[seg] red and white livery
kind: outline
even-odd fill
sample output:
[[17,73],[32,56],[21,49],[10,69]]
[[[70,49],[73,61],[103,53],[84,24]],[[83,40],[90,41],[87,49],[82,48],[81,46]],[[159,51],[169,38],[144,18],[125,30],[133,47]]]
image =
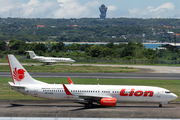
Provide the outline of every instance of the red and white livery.
[[46,99],[54,99],[52,100],[66,99],[64,100],[70,99],[82,101],[85,101],[87,107],[91,107],[93,103],[94,102],[98,103],[102,106],[115,106],[117,102],[151,102],[158,103],[161,108],[163,103],[167,103],[177,98],[177,95],[176,95],[168,90],[163,88],[158,87],[146,86],[114,85],[82,85],[74,84],[70,78],[68,78],[70,84],[64,85],[66,84],[50,84],[46,83],[33,79],[25,69],[14,56],[15,55],[7,55],[8,60],[10,69],[11,71],[13,82],[9,82],[9,83],[13,90],[17,91],[23,94]]

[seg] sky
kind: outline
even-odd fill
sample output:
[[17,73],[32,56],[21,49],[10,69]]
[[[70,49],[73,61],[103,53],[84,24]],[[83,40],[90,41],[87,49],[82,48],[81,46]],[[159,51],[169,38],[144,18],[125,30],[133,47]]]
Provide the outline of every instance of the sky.
[[99,8],[103,3],[107,8],[106,18],[118,18],[122,17],[131,18],[145,18],[143,19],[152,18],[180,18],[180,0],[0,0],[0,17],[3,18],[11,17],[30,18],[99,18],[100,12],[99,13]]

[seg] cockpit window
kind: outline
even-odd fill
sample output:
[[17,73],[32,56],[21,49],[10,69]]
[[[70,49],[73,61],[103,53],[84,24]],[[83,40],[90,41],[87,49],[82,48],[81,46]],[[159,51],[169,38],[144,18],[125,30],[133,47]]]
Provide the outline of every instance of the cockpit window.
[[172,93],[169,91],[165,91],[165,93]]

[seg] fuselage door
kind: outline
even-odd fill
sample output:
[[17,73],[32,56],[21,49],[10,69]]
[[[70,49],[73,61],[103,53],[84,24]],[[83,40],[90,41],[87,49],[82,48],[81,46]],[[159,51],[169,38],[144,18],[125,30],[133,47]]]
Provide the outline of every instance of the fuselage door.
[[161,93],[159,89],[157,92],[157,97],[160,97],[161,96],[160,92]]
[[34,90],[34,96],[37,96],[38,94],[38,89],[36,87]]

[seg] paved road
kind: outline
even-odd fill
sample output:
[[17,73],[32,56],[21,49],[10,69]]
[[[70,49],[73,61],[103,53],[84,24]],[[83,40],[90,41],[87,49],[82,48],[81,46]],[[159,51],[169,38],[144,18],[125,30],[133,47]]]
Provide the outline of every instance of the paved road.
[[118,67],[127,67],[125,66],[130,67],[144,69],[148,69],[153,70],[149,72],[154,73],[180,73],[180,67],[172,66],[161,66],[147,65],[119,65],[105,64],[73,64],[73,66],[87,65],[96,66],[103,66]]
[[[155,79],[172,80],[180,80],[180,74],[174,73],[167,73],[169,74],[161,73],[31,73],[29,74],[33,76],[31,77],[39,78],[37,77],[44,78],[68,78],[66,77],[75,78],[101,78],[118,79]],[[9,72],[0,72],[0,77],[11,77],[11,73]]]
[[[109,78],[126,79],[164,79],[175,80],[179,80],[180,78],[180,67],[166,66],[160,66],[142,65],[121,65],[103,64],[73,64],[73,66],[91,65],[94,66],[102,66],[119,67],[132,67],[137,68],[141,70],[141,72],[137,73],[29,73],[33,76],[31,77],[35,77],[58,78],[64,78],[68,77],[75,78]],[[11,77],[11,76],[10,72],[0,72],[0,77]],[[41,64],[33,63],[22,63],[22,65],[39,65]],[[8,63],[0,63],[0,65],[8,65]],[[64,65],[71,65],[69,64],[61,64]]]
[[[127,67],[125,66],[130,67],[141,69],[144,69],[146,73],[147,71],[146,71],[146,69],[150,70],[149,69],[152,71],[148,71],[148,72],[155,73],[180,73],[180,67],[172,66],[162,66],[146,65],[122,65],[106,64],[72,64],[72,66],[81,66],[85,65],[92,66],[102,66],[117,67]],[[22,65],[43,65],[40,63],[22,63]],[[0,65],[8,65],[8,63],[0,63]],[[55,64],[58,65],[71,65],[69,64]]]
[[180,118],[179,109],[180,109],[180,105],[178,104],[169,104],[165,105],[161,108],[158,107],[158,104],[146,103],[118,103],[116,107],[102,107],[96,104],[93,108],[87,109],[84,108],[84,105],[70,101],[59,101],[55,102],[51,101],[13,101],[9,102],[5,101],[1,101],[0,104],[0,117],[68,117],[73,118],[71,117],[90,118]]

